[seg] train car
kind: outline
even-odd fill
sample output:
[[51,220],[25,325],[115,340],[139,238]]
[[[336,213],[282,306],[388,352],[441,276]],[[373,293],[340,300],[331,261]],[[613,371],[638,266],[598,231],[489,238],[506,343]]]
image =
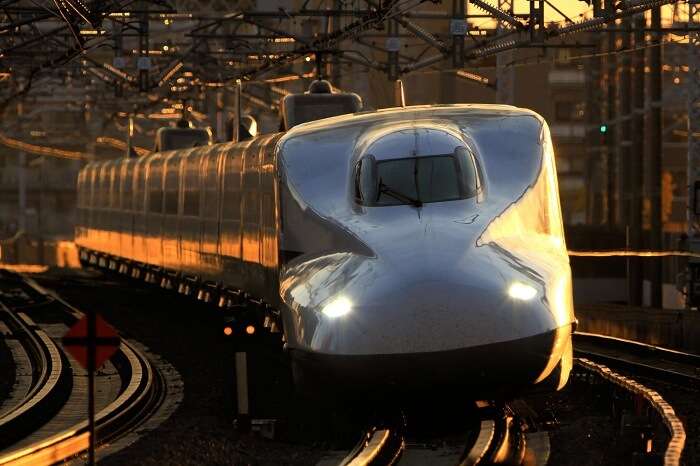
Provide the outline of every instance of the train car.
[[547,123],[534,112],[509,106],[460,104],[404,107],[344,115],[297,125],[285,133],[259,136],[251,140],[155,154],[138,159],[91,163],[79,173],[79,220],[75,238],[83,261],[157,277],[163,286],[181,289],[188,282],[207,300],[209,288],[223,303],[227,295],[244,293],[278,315],[296,381],[300,387],[386,388],[398,392],[448,385],[469,394],[513,396],[531,387],[562,388],[572,366],[571,332],[575,322],[572,305],[571,276],[560,213],[554,154]]

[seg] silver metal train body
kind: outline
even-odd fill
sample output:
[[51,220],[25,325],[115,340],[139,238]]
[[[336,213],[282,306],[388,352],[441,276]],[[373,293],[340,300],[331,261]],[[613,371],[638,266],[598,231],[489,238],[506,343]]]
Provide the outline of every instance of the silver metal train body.
[[79,223],[75,239],[84,257],[100,252],[112,258],[146,264],[248,292],[279,310],[296,380],[301,384],[322,382],[352,388],[359,386],[388,387],[399,391],[444,385],[472,392],[513,394],[533,386],[561,387],[567,381],[572,362],[571,333],[574,322],[570,270],[561,221],[554,155],[547,125],[537,113],[508,106],[472,105],[439,105],[391,109],[340,116],[300,125],[283,134],[267,135],[239,144],[224,144],[89,165],[79,173]]

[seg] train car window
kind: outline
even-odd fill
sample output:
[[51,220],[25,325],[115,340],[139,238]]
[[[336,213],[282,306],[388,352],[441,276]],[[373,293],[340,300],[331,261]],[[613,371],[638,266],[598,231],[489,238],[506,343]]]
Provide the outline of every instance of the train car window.
[[125,162],[122,168],[122,187],[121,204],[120,208],[123,210],[131,210],[132,206],[132,183],[133,179],[132,174],[132,168],[133,164],[129,162]]
[[95,207],[95,195],[96,197],[95,190],[96,192],[95,183],[95,170],[94,166],[91,166],[89,171],[87,175],[87,181],[86,179],[87,187],[87,191],[86,193],[88,197],[86,202],[87,206],[91,207]]
[[134,167],[133,182],[133,210],[137,212],[143,212],[144,208],[145,198],[145,190],[143,172],[144,174],[144,167],[142,162],[138,161],[137,162]]
[[158,214],[162,213],[163,194],[162,183],[162,161],[158,160],[155,160],[150,163],[147,182],[148,186],[148,198],[149,212]]
[[100,170],[99,195],[99,208],[109,208],[109,195],[110,179],[108,175],[108,168],[104,166]]
[[458,148],[453,154],[435,155],[393,159],[376,161],[372,156],[365,156],[358,164],[355,177],[356,199],[362,204],[368,206],[415,205],[419,206],[426,203],[451,201],[470,198],[477,194],[477,174],[473,158],[465,148]]
[[199,169],[201,161],[201,158],[197,156],[193,157],[191,156],[185,159],[185,172],[184,195],[184,200],[183,213],[187,216],[199,216],[200,205],[200,176]]
[[77,182],[78,187],[77,192],[77,207],[84,207],[84,186],[85,170],[82,170],[78,173]]
[[240,180],[241,180],[240,168],[241,162],[241,153],[232,158],[227,158],[226,161],[224,181],[223,218],[227,219],[240,220],[241,210]]
[[203,217],[210,219],[214,219],[218,218],[218,189],[219,185],[218,178],[218,153],[207,155],[204,175],[205,177],[204,194]]
[[244,222],[257,224],[259,220],[259,214],[258,195],[257,191],[250,190],[244,193],[245,198],[244,207]]
[[115,209],[119,208],[120,186],[120,170],[118,166],[113,165],[110,170],[112,174],[112,180],[110,192],[110,207]]
[[178,204],[179,170],[180,168],[179,157],[170,156],[165,166],[165,208],[164,213],[170,215],[178,215]]

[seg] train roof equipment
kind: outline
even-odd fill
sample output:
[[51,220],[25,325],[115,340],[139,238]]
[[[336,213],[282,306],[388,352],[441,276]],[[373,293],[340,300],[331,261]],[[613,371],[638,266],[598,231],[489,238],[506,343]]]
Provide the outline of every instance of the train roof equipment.
[[362,99],[355,93],[334,92],[331,84],[325,80],[315,80],[310,85],[308,91],[302,94],[292,94],[285,96],[282,101],[281,110],[284,130],[288,130],[297,125],[308,122],[335,116],[360,112],[363,107]]
[[158,129],[156,133],[154,152],[162,152],[179,149],[183,149],[209,145],[213,145],[213,135],[210,128],[196,128],[192,127],[191,123],[184,119],[178,121],[175,127],[163,127]]

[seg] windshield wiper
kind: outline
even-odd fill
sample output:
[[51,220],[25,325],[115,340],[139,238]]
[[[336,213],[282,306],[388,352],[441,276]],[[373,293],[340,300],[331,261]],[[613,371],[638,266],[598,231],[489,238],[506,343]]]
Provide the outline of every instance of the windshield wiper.
[[423,202],[418,199],[413,198],[402,193],[392,188],[385,184],[380,180],[379,189],[380,193],[384,193],[400,201],[405,202],[414,206],[415,207],[422,207]]

